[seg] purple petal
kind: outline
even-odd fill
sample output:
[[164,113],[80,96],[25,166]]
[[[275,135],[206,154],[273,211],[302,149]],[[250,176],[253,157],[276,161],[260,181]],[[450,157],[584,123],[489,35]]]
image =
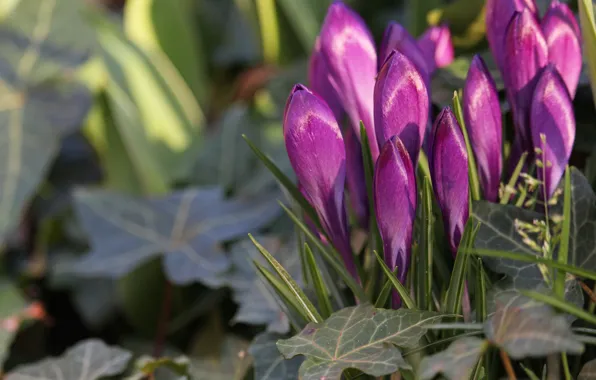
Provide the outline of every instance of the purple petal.
[[383,242],[385,261],[392,270],[398,268],[398,279],[403,283],[406,277],[410,262],[413,226],[416,213],[417,191],[413,165],[405,147],[396,135],[384,144],[375,166],[374,181],[374,200],[376,216],[380,234]]
[[494,81],[481,57],[477,54],[473,59],[465,83],[463,93],[463,109],[464,119],[476,160],[478,172],[485,199],[493,202],[497,200],[502,168],[502,120],[497,90]]
[[377,59],[374,41],[370,32],[362,19],[353,11],[340,1],[336,1],[329,8],[323,24],[320,36],[320,52],[326,63],[330,76],[331,82],[337,93],[343,108],[348,115],[355,132],[359,136],[359,126],[361,119],[365,126],[370,143],[371,152],[375,160],[378,155],[378,146],[374,132],[373,115],[373,97],[374,85],[377,68]]
[[430,75],[438,68],[446,67],[454,61],[454,47],[452,42],[450,30],[447,25],[442,25],[438,26],[433,26],[427,29],[423,35],[419,37],[417,43],[425,59]]
[[[554,66],[550,64],[542,73],[536,86],[531,108],[531,119],[532,139],[535,147],[542,149],[543,154],[537,154],[536,158],[551,164],[541,168],[537,168],[538,178],[544,181],[549,198],[552,196],[563,174],[571,153],[575,137],[575,123],[572,102],[563,80]],[[543,142],[541,135],[545,137]]]
[[330,74],[325,61],[321,53],[321,47],[319,38],[317,37],[313,51],[310,58],[308,74],[309,85],[312,91],[323,98],[331,109],[339,123],[342,120],[344,112],[338,95],[331,82]]
[[441,210],[450,247],[455,256],[469,215],[469,197],[468,160],[465,142],[461,130],[453,113],[449,107],[445,107],[439,115],[433,128],[434,135],[432,147],[433,151],[431,166],[431,173],[435,194]]
[[545,15],[542,21],[541,26],[548,48],[548,52],[549,62],[553,62],[566,84],[568,90],[572,97],[574,97],[578,84],[582,66],[582,57],[579,27],[576,20],[571,11],[566,4],[554,1]]
[[529,129],[529,110],[537,77],[541,69],[548,63],[548,49],[540,28],[534,16],[527,8],[521,12],[515,13],[508,27],[505,40],[506,54],[504,62],[504,78],[513,112],[516,131],[516,138],[520,139],[521,147],[531,152],[531,139]]
[[395,22],[390,22],[385,30],[379,52],[379,59],[378,63],[379,71],[393,50],[396,50],[407,56],[414,65],[425,78],[430,76],[430,71],[427,65],[427,61],[417,42],[402,25]]
[[344,137],[346,149],[347,181],[347,185],[350,204],[357,218],[359,227],[367,228],[369,223],[369,201],[367,192],[363,161],[361,144],[354,132],[353,128],[347,128],[344,132]]
[[505,37],[508,26],[515,12],[519,12],[531,6],[530,10],[532,14],[536,15],[537,11],[534,2],[531,0],[486,0],[486,35],[490,49],[502,74],[504,74],[505,41]]
[[394,50],[389,56],[378,75],[374,93],[375,115],[375,128],[378,141],[382,147],[393,135],[398,135],[409,153],[415,165],[423,141],[429,114],[429,96],[427,87],[423,78],[411,61],[406,55]]
[[357,272],[352,258],[349,233],[344,201],[344,191],[346,171],[345,164],[346,153],[340,129],[332,112],[324,101],[302,85],[296,85],[289,96],[285,109],[283,128],[286,147],[290,162],[302,187],[303,194],[317,212],[323,228],[328,235],[333,245],[342,255],[347,269],[357,278]]

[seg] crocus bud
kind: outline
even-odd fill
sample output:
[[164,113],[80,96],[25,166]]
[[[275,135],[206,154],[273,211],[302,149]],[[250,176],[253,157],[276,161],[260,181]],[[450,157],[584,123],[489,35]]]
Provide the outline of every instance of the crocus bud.
[[424,137],[429,115],[429,93],[423,77],[406,55],[393,50],[382,67],[377,78],[374,94],[374,112],[377,140],[382,147],[393,135],[398,135],[406,148],[414,164],[418,163],[417,159]]
[[[377,223],[383,243],[384,257],[386,263],[391,270],[398,268],[397,278],[403,283],[405,281],[410,262],[413,228],[416,211],[417,192],[413,165],[407,151],[398,136],[394,136],[383,145],[375,167],[374,178],[374,200]],[[394,292],[394,307],[399,304],[399,297]]]
[[344,142],[337,122],[331,110],[324,101],[302,85],[296,85],[289,96],[285,109],[283,124],[285,144],[289,159],[305,197],[317,212],[323,228],[329,237],[332,244],[341,254],[347,268],[353,276],[357,277],[356,267],[352,257],[348,225],[344,201],[344,191],[346,171],[345,163],[346,157]]
[[428,81],[430,77],[430,71],[427,65],[426,59],[417,42],[403,26],[395,22],[390,22],[385,30],[380,48],[378,65],[380,70],[393,50],[398,51],[409,58],[414,65],[425,79],[425,81]]
[[531,126],[533,145],[540,150],[536,155],[536,159],[542,161],[542,167],[537,167],[538,179],[543,180],[548,198],[552,196],[564,172],[570,157],[575,137],[575,122],[572,101],[565,84],[554,65],[549,64],[541,74],[535,89],[531,107]]
[[329,70],[321,53],[321,46],[319,38],[317,37],[309,63],[308,77],[310,89],[324,99],[333,112],[339,124],[343,117],[343,109],[338,95],[334,87],[331,82]]
[[578,84],[582,66],[582,58],[579,28],[576,20],[568,6],[555,0],[551,4],[541,23],[541,27],[548,47],[548,56],[549,62],[554,63],[564,81],[571,96],[574,97]]
[[370,147],[374,160],[378,155],[378,146],[375,135],[373,120],[373,95],[375,78],[377,71],[377,60],[375,44],[371,34],[364,22],[357,14],[340,1],[336,1],[329,8],[321,29],[320,38],[320,52],[323,57],[328,68],[331,80],[341,102],[343,108],[348,115],[355,132],[359,136],[360,123],[361,119],[365,126],[370,143]]
[[425,59],[429,74],[432,74],[437,68],[441,68],[447,66],[453,62],[455,53],[450,31],[447,25],[444,24],[439,26],[433,26],[427,29],[423,35],[419,37],[417,43]]
[[478,174],[485,199],[492,202],[497,201],[502,167],[502,120],[498,95],[495,83],[481,57],[477,54],[473,59],[468,72],[463,92],[463,114],[471,145],[476,159]]
[[352,127],[344,130],[344,137],[346,149],[346,175],[348,192],[350,204],[360,227],[367,228],[369,223],[369,200],[367,192],[362,153],[362,146]]
[[452,252],[456,254],[469,214],[469,193],[468,160],[465,142],[459,125],[453,113],[449,107],[445,107],[441,112],[435,122],[433,129],[432,158],[430,170],[436,197],[441,210],[449,244]]
[[522,12],[515,13],[508,27],[505,39],[506,54],[504,61],[504,78],[513,112],[516,131],[516,139],[520,139],[520,144],[523,150],[531,151],[531,140],[529,128],[529,110],[538,72],[548,63],[548,49],[540,28],[532,12],[525,8]]

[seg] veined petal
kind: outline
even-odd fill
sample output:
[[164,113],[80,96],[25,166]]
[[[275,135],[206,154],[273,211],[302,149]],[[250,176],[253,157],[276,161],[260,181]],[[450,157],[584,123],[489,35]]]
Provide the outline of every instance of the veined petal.
[[393,50],[398,51],[408,57],[424,78],[426,82],[429,80],[430,72],[425,56],[419,46],[417,42],[403,26],[397,23],[392,21],[388,25],[384,33],[379,52],[378,66],[380,70]]
[[432,74],[437,68],[441,68],[447,66],[453,62],[454,58],[454,47],[452,42],[450,30],[446,24],[438,26],[433,26],[427,29],[423,35],[419,37],[417,43],[422,53],[425,58],[426,64],[429,70],[429,74]]
[[424,79],[411,61],[406,55],[394,50],[387,58],[378,75],[374,93],[375,115],[375,128],[378,142],[383,146],[392,136],[398,135],[406,148],[415,165],[424,138],[429,115],[429,94]]
[[542,73],[535,88],[531,109],[531,121],[532,139],[535,147],[542,149],[542,154],[536,154],[536,160],[543,160],[544,168],[537,167],[538,178],[543,181],[546,188],[548,197],[552,196],[564,172],[572,151],[576,129],[572,102],[563,80],[554,66],[550,63]]
[[416,214],[417,191],[413,165],[405,147],[401,142],[398,136],[394,136],[386,142],[382,148],[375,167],[374,180],[374,200],[376,216],[380,234],[383,242],[385,261],[390,269],[398,268],[397,278],[402,282],[405,280],[410,261],[413,225]]
[[373,115],[373,97],[374,85],[377,68],[377,59],[374,41],[370,32],[361,17],[340,1],[336,1],[329,8],[323,24],[320,36],[320,52],[324,59],[330,74],[330,80],[337,93],[343,108],[348,115],[355,132],[359,137],[359,127],[361,119],[365,126],[370,143],[371,152],[375,160],[378,155],[378,146],[374,132]]
[[551,4],[541,23],[541,27],[548,47],[548,53],[549,62],[554,63],[564,81],[571,96],[574,97],[578,84],[582,66],[582,57],[579,27],[575,18],[567,5],[555,0]]
[[359,227],[367,228],[369,223],[369,200],[367,192],[363,161],[361,144],[351,127],[344,130],[344,137],[346,149],[346,169],[348,194],[351,207],[357,218]]
[[357,278],[357,271],[352,258],[348,225],[344,201],[344,191],[346,171],[346,156],[343,138],[337,122],[332,112],[324,101],[302,85],[296,85],[289,97],[286,105],[283,125],[285,143],[290,162],[296,174],[304,195],[317,212],[323,228],[328,235],[334,247],[341,253],[348,270]]
[[319,37],[317,37],[309,63],[308,77],[310,89],[324,99],[333,112],[338,122],[341,122],[344,112],[338,95],[334,87],[331,82],[329,70],[321,53],[321,46]]
[[473,59],[465,83],[463,93],[463,109],[464,119],[476,160],[478,172],[485,199],[493,202],[497,201],[502,167],[502,119],[498,95],[495,83],[481,57],[477,54]]
[[433,128],[433,141],[432,148],[433,152],[431,164],[431,175],[434,189],[442,214],[446,232],[452,253],[456,254],[469,214],[469,193],[468,160],[465,142],[459,125],[453,113],[449,107],[445,107],[439,115]]

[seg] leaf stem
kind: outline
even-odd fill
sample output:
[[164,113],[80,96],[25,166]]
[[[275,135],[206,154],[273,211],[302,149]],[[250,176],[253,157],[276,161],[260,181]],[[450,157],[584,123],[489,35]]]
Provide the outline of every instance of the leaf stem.
[[173,287],[171,282],[166,278],[164,288],[164,292],[161,309],[161,313],[160,318],[158,324],[158,328],[155,339],[154,343],[153,354],[154,357],[160,357],[163,351],[165,343],[167,332],[168,321],[170,317],[171,311],[172,297],[172,293]]
[[508,375],[509,380],[517,380],[510,358],[504,350],[500,350],[500,356],[502,360],[505,369]]

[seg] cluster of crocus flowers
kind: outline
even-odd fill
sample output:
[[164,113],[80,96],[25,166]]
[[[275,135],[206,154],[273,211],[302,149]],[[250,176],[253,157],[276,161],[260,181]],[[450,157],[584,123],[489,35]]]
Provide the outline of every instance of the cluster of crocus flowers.
[[[433,189],[442,214],[450,251],[456,254],[469,214],[468,152],[461,127],[450,108],[446,106],[431,125],[430,79],[434,71],[451,63],[454,55],[449,29],[445,25],[432,27],[417,40],[399,24],[390,22],[377,51],[372,35],[361,18],[339,0],[330,6],[312,54],[309,71],[309,88],[300,84],[294,87],[287,102],[283,121],[286,146],[301,192],[317,213],[322,233],[341,255],[347,268],[354,277],[359,278],[350,243],[350,228],[346,203],[348,203],[360,226],[366,227],[370,216],[361,146],[360,123],[364,126],[374,166],[372,203],[382,241],[385,261],[392,270],[396,268],[398,279],[404,283],[409,268],[418,194],[415,173],[423,143],[428,157]],[[564,5],[554,2],[539,28],[536,15],[523,7],[532,7],[531,0],[499,0],[499,8],[489,0],[487,20],[494,35],[489,37],[499,68],[508,68],[505,82],[516,120],[518,148],[534,147],[539,139],[541,151],[550,163],[543,179],[550,191],[557,185],[570,154],[575,129],[569,91],[577,86],[576,74],[560,73],[567,68],[575,73],[575,65],[550,57],[550,50],[573,51],[572,37],[578,39],[575,20],[566,18],[570,14]],[[484,198],[490,201],[497,201],[503,166],[501,109],[495,83],[482,59],[477,55],[472,61],[463,91],[463,116],[477,165],[478,176]],[[560,28],[573,33],[560,35],[554,32],[559,22],[564,23]],[[399,305],[399,298],[394,295],[394,306]],[[536,44],[545,49],[539,53]]]

